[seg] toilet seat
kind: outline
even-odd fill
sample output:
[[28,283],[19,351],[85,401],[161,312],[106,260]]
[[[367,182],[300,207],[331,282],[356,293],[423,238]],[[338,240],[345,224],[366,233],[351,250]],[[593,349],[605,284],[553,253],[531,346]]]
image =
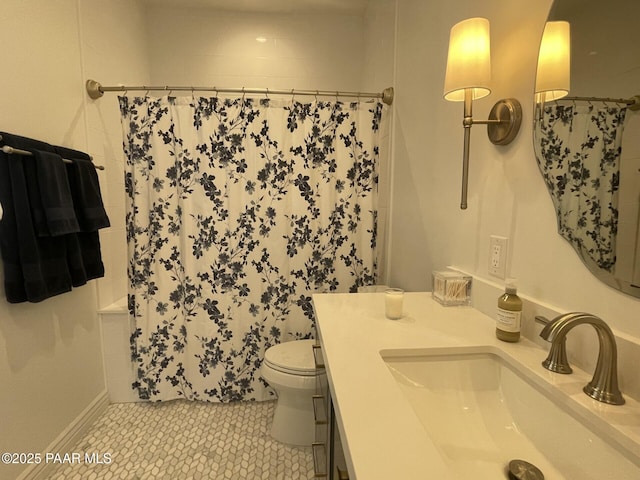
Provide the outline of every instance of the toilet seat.
[[312,345],[316,342],[312,339],[307,339],[287,342],[272,346],[265,353],[264,364],[277,371],[293,375],[304,376],[316,376]]

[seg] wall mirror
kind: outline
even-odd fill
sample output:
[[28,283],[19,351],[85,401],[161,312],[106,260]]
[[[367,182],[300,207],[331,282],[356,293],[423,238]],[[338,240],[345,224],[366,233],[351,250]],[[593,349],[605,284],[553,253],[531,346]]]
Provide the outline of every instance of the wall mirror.
[[[537,162],[554,204],[558,222],[558,231],[573,247],[590,271],[604,283],[640,298],[640,29],[636,27],[640,14],[640,1],[633,0],[555,0],[548,17],[541,51],[536,82],[533,137]],[[561,41],[569,48],[570,58],[553,57],[551,71],[545,72],[543,59],[549,26],[567,21],[571,37]],[[560,54],[562,46],[551,48],[551,53]],[[544,84],[559,82],[557,87]],[[564,76],[563,65],[567,67]]]

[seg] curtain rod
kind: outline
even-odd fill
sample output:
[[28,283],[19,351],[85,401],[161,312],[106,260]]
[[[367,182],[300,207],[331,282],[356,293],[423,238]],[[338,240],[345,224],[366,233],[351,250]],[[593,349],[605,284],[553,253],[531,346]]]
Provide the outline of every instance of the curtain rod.
[[297,90],[293,89],[289,90],[261,88],[221,88],[215,87],[155,86],[102,86],[99,82],[90,79],[86,81],[86,90],[91,99],[97,99],[103,96],[105,92],[144,91],[157,90],[170,91],[211,91],[223,93],[237,93],[262,94],[267,95],[271,94],[298,95],[327,96],[341,96],[363,98],[380,98],[386,105],[391,105],[394,97],[394,91],[393,87],[385,88],[382,93],[351,92],[333,91],[307,90]]
[[[5,145],[0,148],[4,153],[9,154],[16,154],[20,155],[33,156],[33,153],[28,151],[14,148],[10,146]],[[106,168],[103,166],[94,164],[94,167],[99,170],[103,170]],[[63,163],[73,163],[73,160],[63,158]]]
[[640,110],[640,95],[636,95],[628,99],[622,98],[595,97],[563,97],[555,101],[560,101],[564,100],[571,101],[599,101],[604,102],[619,103],[628,105],[630,110]]

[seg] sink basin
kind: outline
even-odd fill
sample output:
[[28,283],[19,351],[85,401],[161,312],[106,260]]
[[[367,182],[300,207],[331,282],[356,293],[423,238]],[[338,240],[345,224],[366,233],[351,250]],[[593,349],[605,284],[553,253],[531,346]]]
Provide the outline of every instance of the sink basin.
[[490,350],[471,353],[453,349],[444,354],[439,350],[380,351],[381,355],[396,381],[427,433],[456,478],[505,479],[508,463],[515,459],[525,460],[540,469],[547,480],[562,479],[572,480],[579,479],[640,479],[640,467],[631,461],[631,454],[625,455],[620,447],[589,428],[558,399],[554,398],[528,378],[523,368],[516,368],[513,360]]

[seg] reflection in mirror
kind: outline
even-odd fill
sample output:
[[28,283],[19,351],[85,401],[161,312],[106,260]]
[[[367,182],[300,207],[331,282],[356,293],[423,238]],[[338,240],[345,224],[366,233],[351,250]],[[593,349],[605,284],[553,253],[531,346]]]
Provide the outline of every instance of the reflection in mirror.
[[[556,212],[559,232],[573,247],[593,274],[609,285],[640,298],[640,95],[640,31],[636,24],[640,14],[640,2],[636,0],[555,0],[550,12],[541,48],[536,82],[534,128],[534,147],[539,167],[551,196]],[[570,32],[570,42],[567,32],[557,34],[558,26]]]
[[570,86],[570,24],[565,21],[546,21],[541,42],[536,73],[536,86],[535,100],[538,105],[547,101],[559,99],[568,95]]

